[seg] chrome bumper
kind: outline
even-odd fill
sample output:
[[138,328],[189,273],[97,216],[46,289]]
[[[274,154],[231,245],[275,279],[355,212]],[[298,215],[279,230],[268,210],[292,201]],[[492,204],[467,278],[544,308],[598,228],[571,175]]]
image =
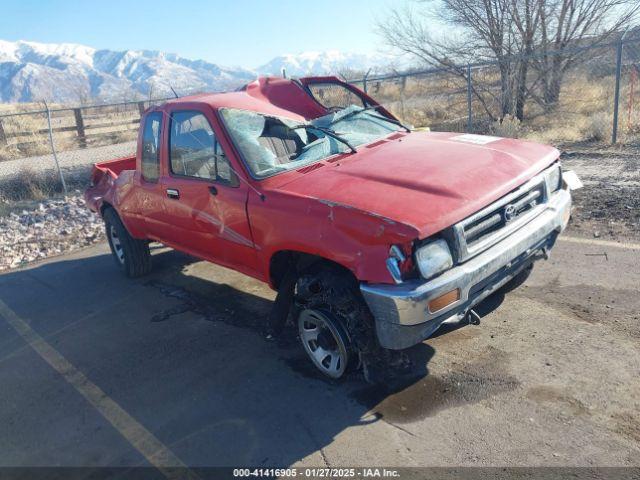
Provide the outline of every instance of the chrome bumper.
[[[540,253],[552,247],[558,234],[565,228],[569,219],[571,207],[571,197],[568,190],[560,190],[549,198],[545,209],[528,223],[485,251],[429,281],[413,280],[396,285],[380,284],[360,284],[361,291],[375,319],[378,340],[384,348],[395,349],[407,348],[427,338],[439,328],[441,324],[448,320],[462,319],[468,310],[506,283],[524,268],[536,260]],[[434,314],[427,308],[429,301],[456,288],[460,289],[460,299]]]

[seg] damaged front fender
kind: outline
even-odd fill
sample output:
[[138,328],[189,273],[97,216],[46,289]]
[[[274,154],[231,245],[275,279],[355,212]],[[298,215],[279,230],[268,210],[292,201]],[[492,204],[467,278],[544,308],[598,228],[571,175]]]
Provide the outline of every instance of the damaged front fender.
[[386,266],[390,245],[409,243],[418,237],[418,232],[415,228],[382,216],[346,205],[320,199],[298,196],[276,192],[270,192],[265,201],[250,201],[248,210],[254,236],[256,243],[262,247],[263,266],[267,279],[270,260],[275,253],[285,250],[318,256],[334,262],[351,271],[358,280],[367,282],[384,283],[395,283]]

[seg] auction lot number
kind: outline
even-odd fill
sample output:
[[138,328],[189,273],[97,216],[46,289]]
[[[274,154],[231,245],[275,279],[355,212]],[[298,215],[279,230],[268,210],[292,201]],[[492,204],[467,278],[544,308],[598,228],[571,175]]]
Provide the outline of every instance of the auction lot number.
[[255,477],[282,478],[287,477],[340,479],[341,478],[397,478],[400,476],[398,471],[393,469],[379,468],[282,468],[264,468],[250,469],[247,468],[243,469],[233,469],[233,477]]

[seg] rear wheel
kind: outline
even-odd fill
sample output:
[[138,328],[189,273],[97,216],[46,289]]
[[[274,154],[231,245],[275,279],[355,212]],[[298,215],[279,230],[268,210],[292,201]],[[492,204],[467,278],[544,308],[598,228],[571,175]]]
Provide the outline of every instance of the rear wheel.
[[132,237],[126,229],[117,214],[112,208],[108,208],[103,215],[107,237],[112,254],[116,264],[128,277],[132,278],[146,275],[151,269],[151,257],[148,242],[145,240],[139,240]]

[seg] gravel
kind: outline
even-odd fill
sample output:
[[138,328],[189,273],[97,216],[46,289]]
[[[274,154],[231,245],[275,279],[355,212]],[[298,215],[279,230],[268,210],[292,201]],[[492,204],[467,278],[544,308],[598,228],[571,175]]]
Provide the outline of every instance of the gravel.
[[35,209],[23,210],[19,213],[11,212],[7,217],[0,217],[0,271],[18,267],[33,261],[57,255],[84,247],[104,239],[102,219],[87,208],[82,197],[76,194],[64,200],[50,200],[39,203]]
[[[102,219],[87,208],[80,192],[76,191],[66,199],[45,200],[40,203],[32,202],[21,211],[13,211],[5,216],[0,215],[0,271],[18,267],[37,260],[76,250],[104,239]],[[77,177],[88,178],[90,167],[93,163],[133,154],[136,147],[136,141],[113,145],[58,153],[58,159],[68,183]],[[44,155],[14,160],[0,162],[0,182],[6,182],[9,186],[13,178],[25,171],[35,174],[55,171],[55,163],[52,155]]]

